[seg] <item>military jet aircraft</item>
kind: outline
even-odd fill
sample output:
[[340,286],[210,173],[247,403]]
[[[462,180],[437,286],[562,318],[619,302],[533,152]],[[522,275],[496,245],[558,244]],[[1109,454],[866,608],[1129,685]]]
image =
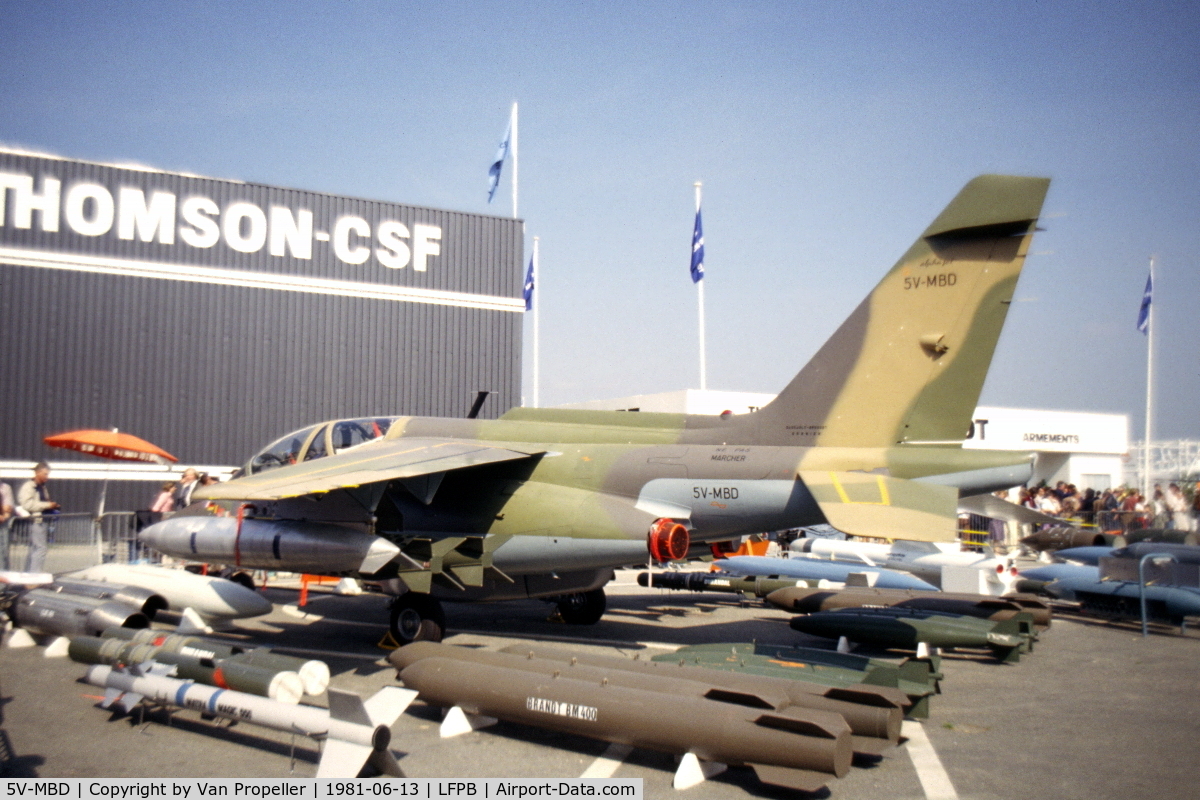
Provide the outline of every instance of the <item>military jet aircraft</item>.
[[143,542],[171,556],[247,567],[357,576],[377,581],[392,595],[391,629],[398,642],[440,638],[445,620],[438,598],[470,601],[552,597],[567,623],[593,624],[605,611],[604,586],[620,566],[684,558],[691,548],[756,532],[826,523],[850,534],[932,541],[955,538],[957,499],[1023,483],[1032,475],[1032,454],[961,449],[1050,181],[1038,178],[984,175],[969,182],[775,400],[755,413],[721,416],[515,408],[496,420],[400,417],[331,421],[289,434],[254,456],[242,477],[195,492],[203,502],[142,532]]

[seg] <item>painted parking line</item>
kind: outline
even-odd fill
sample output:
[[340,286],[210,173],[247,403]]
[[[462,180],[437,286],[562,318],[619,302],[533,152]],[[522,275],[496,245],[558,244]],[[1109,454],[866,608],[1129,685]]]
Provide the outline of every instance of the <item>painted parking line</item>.
[[927,800],[957,800],[958,796],[938,756],[920,723],[906,719],[902,724],[902,735],[907,738],[906,748],[926,796]]
[[627,744],[611,743],[602,755],[596,758],[588,768],[580,775],[580,779],[603,779],[610,778],[620,766],[632,750],[632,746]]

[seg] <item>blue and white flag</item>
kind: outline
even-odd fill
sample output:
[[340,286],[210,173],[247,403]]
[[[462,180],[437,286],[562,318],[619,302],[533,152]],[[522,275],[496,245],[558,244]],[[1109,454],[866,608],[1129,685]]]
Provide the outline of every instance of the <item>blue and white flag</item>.
[[1152,300],[1152,273],[1148,275],[1137,321],[1137,330],[1148,335],[1149,329],[1151,304]]
[[701,211],[697,208],[695,219],[690,270],[693,282],[697,283],[704,278],[704,243],[702,230]]
[[525,308],[527,311],[532,310],[535,285],[534,258],[531,256],[524,282],[523,295],[525,302]]
[[500,179],[502,167],[508,153],[510,143],[512,124],[511,116],[503,138],[498,148],[494,161],[489,169],[489,175],[488,202],[491,203],[495,192],[498,186]]

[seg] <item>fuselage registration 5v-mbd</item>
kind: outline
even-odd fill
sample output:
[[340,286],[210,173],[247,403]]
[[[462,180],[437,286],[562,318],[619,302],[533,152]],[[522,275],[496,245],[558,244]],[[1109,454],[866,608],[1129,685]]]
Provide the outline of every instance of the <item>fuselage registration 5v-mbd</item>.
[[567,622],[594,623],[605,610],[603,587],[618,566],[684,558],[692,547],[752,533],[825,522],[854,535],[936,541],[955,538],[957,499],[1024,482],[1032,473],[1032,455],[961,448],[1037,222],[1049,180],[985,174],[969,182],[775,400],[755,413],[717,416],[515,408],[496,420],[396,417],[332,421],[290,434],[255,456],[243,477],[199,491],[200,503],[142,532],[145,543],[175,557],[258,568],[370,577],[398,596],[392,608],[392,632],[400,642],[440,636],[445,617],[436,598],[466,600],[553,597]]

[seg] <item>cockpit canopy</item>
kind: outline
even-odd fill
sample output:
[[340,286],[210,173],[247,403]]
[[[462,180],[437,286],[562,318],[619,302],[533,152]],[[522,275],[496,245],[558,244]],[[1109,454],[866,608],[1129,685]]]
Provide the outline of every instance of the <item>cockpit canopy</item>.
[[279,467],[317,459],[349,449],[384,436],[398,417],[369,417],[365,418],[337,420],[317,424],[290,433],[273,442],[251,458],[244,469],[244,474],[255,474]]

